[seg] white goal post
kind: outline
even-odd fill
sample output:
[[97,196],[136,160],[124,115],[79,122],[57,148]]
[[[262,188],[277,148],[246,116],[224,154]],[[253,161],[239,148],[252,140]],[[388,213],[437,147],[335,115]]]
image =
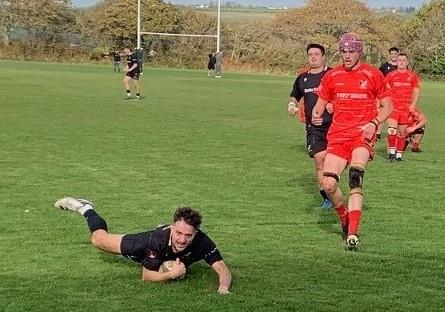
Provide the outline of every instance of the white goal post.
[[167,33],[163,33],[149,32],[141,31],[141,0],[136,0],[138,1],[137,12],[137,49],[141,49],[141,35],[146,34],[164,36],[190,37],[209,37],[217,39],[217,48],[216,52],[220,52],[220,30],[221,10],[221,0],[218,0],[217,24],[217,33],[214,35],[191,34],[183,34]]

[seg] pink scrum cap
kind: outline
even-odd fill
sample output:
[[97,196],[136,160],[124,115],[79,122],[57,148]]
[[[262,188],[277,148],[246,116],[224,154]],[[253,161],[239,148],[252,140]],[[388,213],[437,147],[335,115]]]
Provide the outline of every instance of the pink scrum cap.
[[342,34],[339,40],[339,46],[340,50],[342,50],[346,48],[349,48],[358,52],[361,53],[363,52],[363,42],[358,36],[358,35],[352,32],[350,32]]

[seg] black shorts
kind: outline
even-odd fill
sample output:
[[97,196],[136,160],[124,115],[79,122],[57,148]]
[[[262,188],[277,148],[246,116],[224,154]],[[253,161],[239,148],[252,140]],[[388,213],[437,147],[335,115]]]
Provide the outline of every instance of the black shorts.
[[410,132],[410,136],[417,134],[424,134],[425,130],[425,127],[422,127],[417,129],[411,133]]
[[146,247],[148,244],[149,237],[149,233],[139,233],[137,234],[128,234],[123,236],[121,243],[120,249],[123,256],[132,260],[140,263],[146,256]]
[[316,154],[325,150],[326,150],[327,146],[327,135],[328,129],[312,128],[307,128],[306,130],[307,144],[307,152],[310,157],[313,158],[315,154]]
[[138,71],[134,71],[126,73],[126,77],[127,76],[134,80],[139,80],[140,74],[140,72]]

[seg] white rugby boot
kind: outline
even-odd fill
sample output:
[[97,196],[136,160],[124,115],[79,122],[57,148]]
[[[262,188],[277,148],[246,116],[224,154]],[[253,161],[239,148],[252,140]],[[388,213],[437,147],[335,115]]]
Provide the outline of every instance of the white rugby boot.
[[352,235],[348,235],[346,239],[346,248],[351,251],[357,251],[358,249],[359,242],[359,238],[355,235],[351,234]]
[[94,205],[93,203],[85,199],[78,199],[71,197],[66,197],[56,201],[54,205],[55,207],[63,210],[67,210],[71,211],[76,212],[82,215],[89,209],[93,209]]

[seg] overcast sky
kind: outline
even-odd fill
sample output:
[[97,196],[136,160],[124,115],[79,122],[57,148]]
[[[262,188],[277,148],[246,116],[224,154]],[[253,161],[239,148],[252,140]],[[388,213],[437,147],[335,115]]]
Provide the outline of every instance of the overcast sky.
[[[273,6],[285,6],[294,7],[303,5],[305,2],[305,0],[225,0],[228,1],[235,2],[244,5]],[[410,6],[419,7],[426,2],[430,2],[427,0],[362,0],[372,7],[393,6]],[[80,7],[84,7],[93,5],[101,1],[99,0],[72,0],[74,6]],[[206,4],[210,1],[206,0],[170,0],[171,3],[184,4]],[[218,0],[212,0],[215,2]]]

